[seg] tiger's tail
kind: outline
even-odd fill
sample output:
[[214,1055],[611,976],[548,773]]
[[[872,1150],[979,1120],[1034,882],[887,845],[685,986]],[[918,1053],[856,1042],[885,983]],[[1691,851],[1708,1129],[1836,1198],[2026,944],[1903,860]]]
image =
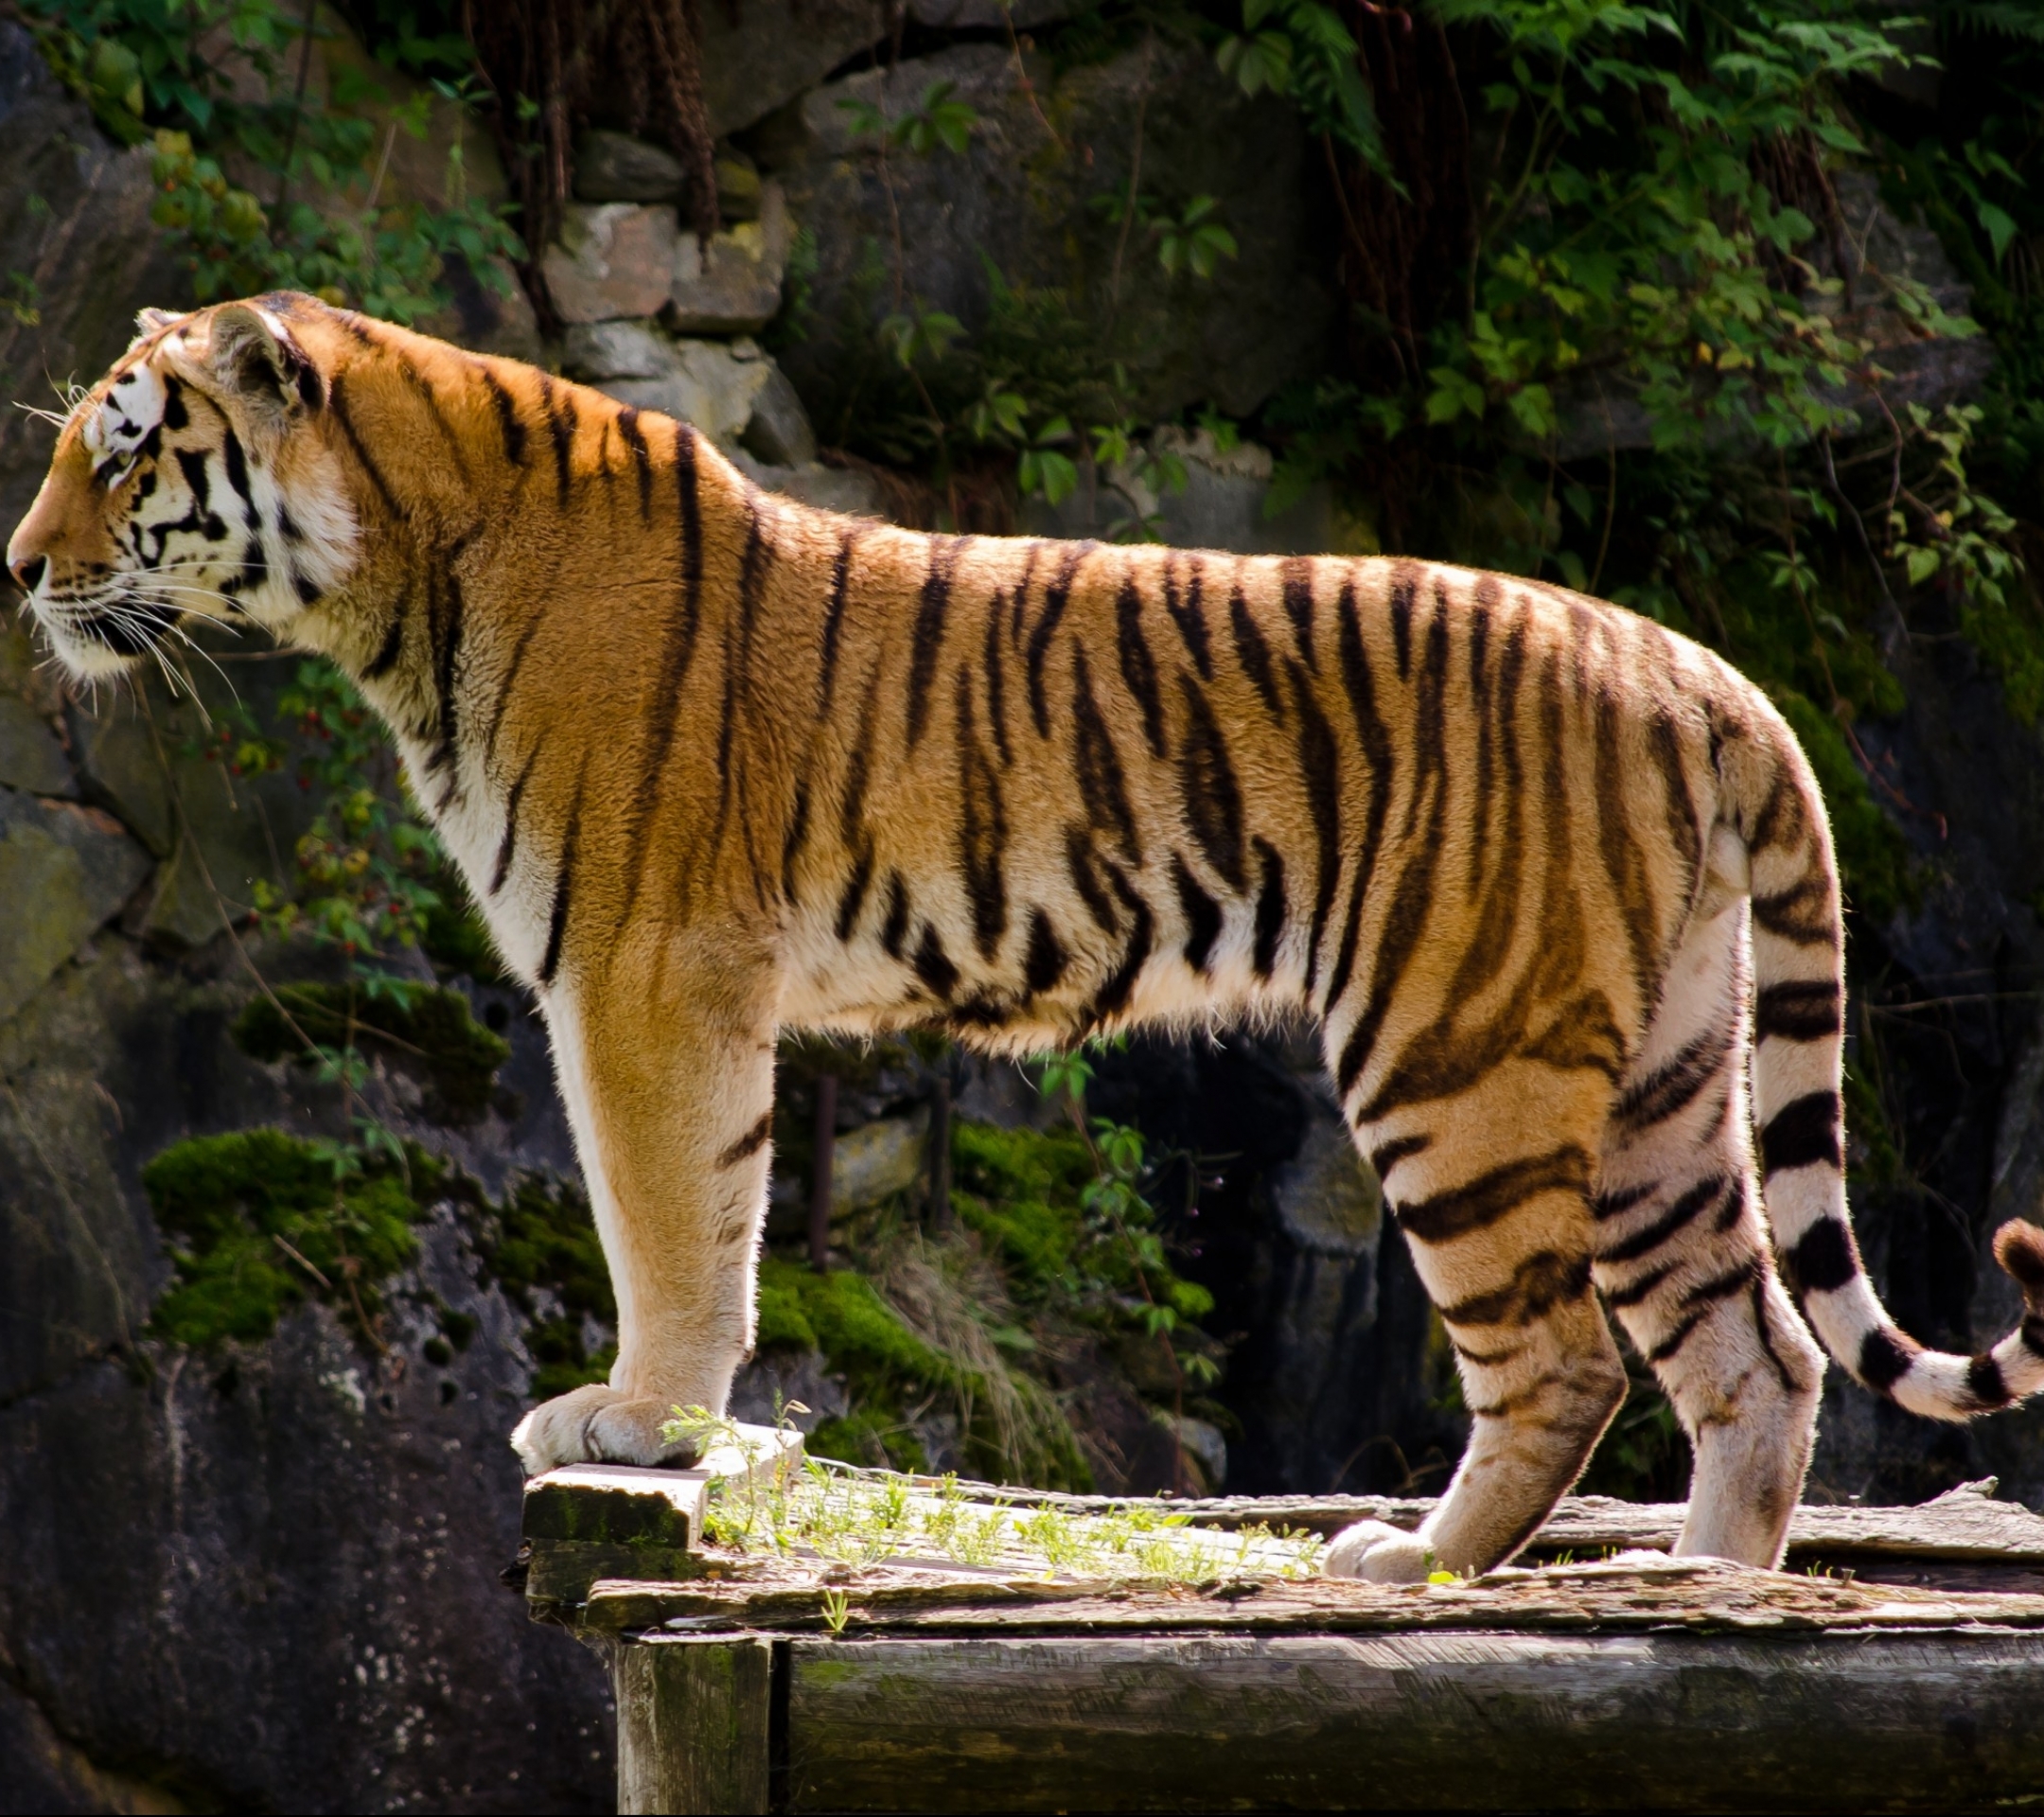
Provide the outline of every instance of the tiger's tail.
[[1865,1275],[1847,1208],[1842,1166],[1843,953],[1840,886],[1827,821],[1810,766],[1786,724],[1778,719],[1720,748],[1725,810],[1748,849],[1755,997],[1753,1096],[1766,1208],[1788,1284],[1826,1352],[1864,1385],[1924,1417],[1957,1421],[2012,1404],[2044,1389],[2044,1229],[2017,1219],[2003,1224],[1993,1240],[1996,1259],[2019,1285],[2025,1302],[2022,1322],[1991,1349],[1972,1357],[1925,1349],[1897,1328]]

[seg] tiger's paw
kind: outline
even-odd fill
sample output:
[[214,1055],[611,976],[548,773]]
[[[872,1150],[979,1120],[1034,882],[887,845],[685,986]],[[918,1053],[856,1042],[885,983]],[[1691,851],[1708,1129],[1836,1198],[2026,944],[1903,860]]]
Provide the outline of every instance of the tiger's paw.
[[669,1401],[631,1396],[604,1385],[589,1385],[541,1403],[526,1415],[510,1438],[528,1476],[572,1462],[608,1462],[645,1466],[693,1463],[697,1449],[692,1440],[668,1441],[661,1427],[675,1416]]
[[1418,1535],[1378,1521],[1362,1521],[1336,1534],[1322,1558],[1323,1575],[1386,1584],[1421,1582],[1428,1579],[1431,1554],[1424,1541]]

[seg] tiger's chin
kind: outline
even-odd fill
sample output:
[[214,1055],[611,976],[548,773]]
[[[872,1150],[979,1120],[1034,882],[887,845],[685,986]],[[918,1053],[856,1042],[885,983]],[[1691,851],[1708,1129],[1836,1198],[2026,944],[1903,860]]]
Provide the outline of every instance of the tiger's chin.
[[633,1396],[601,1384],[582,1386],[540,1404],[523,1417],[510,1439],[528,1477],[566,1464],[590,1462],[684,1467],[694,1461],[698,1450],[691,1440],[671,1441],[662,1437],[661,1426],[675,1417],[675,1404],[664,1398]]
[[40,610],[35,614],[50,651],[66,673],[77,680],[90,682],[131,676],[149,662],[170,633],[170,621],[146,626],[95,611],[78,611],[60,621]]

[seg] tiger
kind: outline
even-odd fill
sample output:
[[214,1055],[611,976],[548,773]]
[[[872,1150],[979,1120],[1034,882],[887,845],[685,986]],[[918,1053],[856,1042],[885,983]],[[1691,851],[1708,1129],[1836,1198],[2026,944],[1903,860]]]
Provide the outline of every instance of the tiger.
[[1402,557],[1270,556],[913,531],[813,509],[761,489],[692,428],[520,363],[463,350],[300,294],[276,293],[176,314],[145,311],[129,350],[64,418],[46,480],[7,549],[7,565],[62,665],[83,680],[132,672],[201,621],[251,626],[335,662],[390,728],[414,797],[542,1015],[618,1307],[611,1375],[527,1412],[511,1439],[528,1474],[583,1459],[652,1466],[693,1455],[661,1430],[678,1406],[722,1410],[753,1341],[779,1032],[941,1029],[991,1054],[1025,1056],[1140,1025],[1188,1032],[1299,1012],[1317,1019],[1330,1085],[1454,1350],[1471,1430],[1448,1489],[1416,1533],[1365,1520],[1331,1540],[1326,1572],[1383,1583],[1485,1572],[1519,1552],[1575,1482],[1629,1389],[1610,1314],[1660,1382],[1694,1450],[1679,1552],[1777,1567],[1808,1466],[1826,1355],[1873,1391],[1928,1418],[1963,1421],[2044,1387],[2044,1229],[2011,1220],[1994,1242],[2025,1303],[2019,1328],[1976,1357],[1928,1350],[1895,1327],[1863,1271],[1844,1196],[1842,899],[1825,812],[1809,763],[1767,696],[1715,654],[1643,616],[1537,580]]

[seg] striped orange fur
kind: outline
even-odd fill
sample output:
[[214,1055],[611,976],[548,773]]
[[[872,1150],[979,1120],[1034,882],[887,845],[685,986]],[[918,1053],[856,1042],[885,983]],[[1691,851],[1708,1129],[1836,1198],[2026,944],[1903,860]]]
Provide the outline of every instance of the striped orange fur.
[[1660,1374],[1698,1452],[1683,1550],[1775,1563],[1807,1462],[1824,1347],[1868,1385],[1932,1417],[1959,1419],[2044,1387],[2044,1232],[2008,1226],[2000,1251],[2027,1294],[2024,1326],[1978,1358],[1925,1352],[1894,1328],[1860,1271],[1842,1196],[1841,904],[1825,816],[1806,762],[1766,697],[1708,651],[1623,610],[1538,583],[1414,561],[1255,558],[1154,548],[926,536],[819,513],[758,491],[693,431],[514,362],[478,357],[291,294],[147,322],[142,339],[65,424],[46,483],[8,556],[58,653],[81,675],[144,661],[184,614],[248,618],[340,663],[394,730],[415,791],[546,1019],[620,1308],[613,1380],[538,1406],[514,1438],[529,1470],[588,1456],[651,1462],[676,1403],[721,1405],[750,1343],[778,1028],[866,1032],[935,1022],[990,1049],[1022,1053],[1138,1022],[1188,1026],[1302,1008],[1321,1018],[1333,1083],[1454,1345],[1474,1428],[1454,1485],[1418,1536],[1364,1524],[1331,1547],[1329,1568],[1384,1579],[1489,1566],[1520,1547],[1574,1479],[1626,1391],[1606,1305]]

